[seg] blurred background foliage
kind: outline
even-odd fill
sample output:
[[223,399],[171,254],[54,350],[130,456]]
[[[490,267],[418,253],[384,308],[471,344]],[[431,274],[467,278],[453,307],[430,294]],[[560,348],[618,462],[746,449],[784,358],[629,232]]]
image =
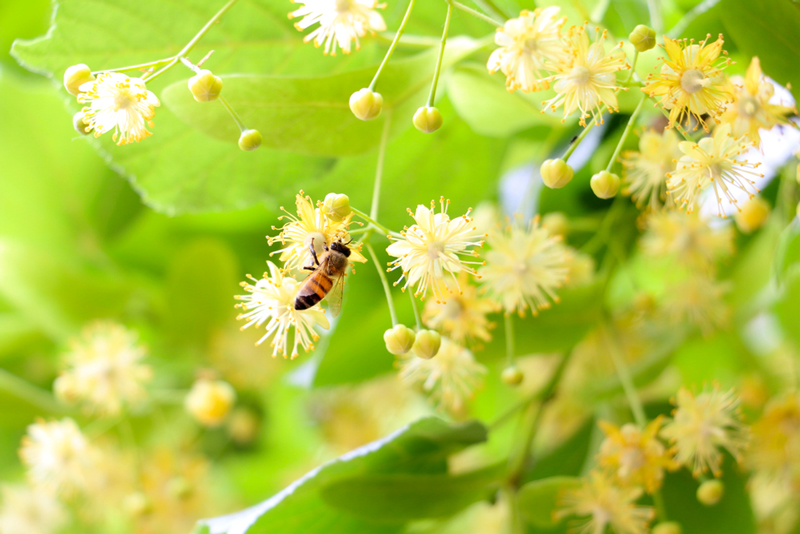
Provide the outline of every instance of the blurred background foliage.
[[[282,0],[242,0],[203,41],[192,57],[216,50],[208,65],[224,78],[226,95],[248,123],[264,133],[264,147],[251,154],[237,150],[231,122],[219,106],[196,106],[185,89],[187,73],[176,68],[156,83],[161,101],[153,137],[139,144],[117,148],[109,139],[76,138],[69,119],[79,106],[60,88],[60,76],[68,65],[84,62],[97,69],[138,63],[175,53],[219,6],[216,0],[81,1],[3,0],[0,4],[0,362],[0,479],[13,482],[24,478],[17,451],[26,427],[37,417],[70,415],[83,424],[89,420],[47,398],[69,340],[93,319],[113,318],[139,333],[155,371],[154,388],[165,393],[187,391],[199,370],[211,369],[237,389],[239,406],[255,417],[253,434],[239,441],[228,426],[202,431],[183,411],[181,398],[165,394],[150,410],[131,416],[131,433],[112,428],[114,438],[144,450],[168,443],[180,451],[187,443],[213,461],[209,479],[198,490],[214,496],[202,517],[232,511],[265,499],[322,462],[385,435],[434,410],[396,390],[392,359],[381,338],[390,321],[375,270],[364,265],[349,279],[344,314],[314,354],[286,362],[253,345],[258,333],[238,330],[232,298],[244,273],[261,274],[270,249],[264,237],[300,188],[317,200],[332,191],[349,194],[352,205],[368,210],[382,119],[366,124],[355,121],[345,104],[350,93],[368,82],[388,43],[385,37],[365,39],[360,52],[331,59],[303,42],[285,15],[293,6]],[[500,202],[507,172],[547,158],[579,132],[577,125],[540,114],[540,95],[507,94],[499,77],[486,74],[485,24],[457,12],[450,33],[466,38],[452,41],[437,105],[446,118],[442,130],[426,136],[411,128],[410,116],[425,98],[435,57],[428,44],[400,48],[379,87],[388,100],[384,115],[393,119],[381,202],[381,222],[396,229],[409,222],[404,209],[445,195],[460,211],[484,201]],[[513,424],[495,428],[453,426],[430,418],[410,427],[389,447],[326,470],[285,501],[252,532],[493,532],[486,498],[498,475],[489,468],[464,481],[443,469],[443,457],[489,439],[455,458],[467,467],[503,461],[514,438]],[[699,333],[663,332],[655,348],[632,367],[650,415],[669,412],[668,399],[680,386],[714,381],[742,389],[746,407],[755,413],[769,395],[795,385],[800,337],[800,231],[792,203],[779,196],[780,175],[762,193],[776,207],[766,227],[751,235],[736,234],[737,255],[723,267],[734,318],[729,328],[705,337]],[[628,258],[607,286],[599,282],[564,290],[561,303],[517,330],[526,382],[515,391],[500,382],[504,352],[502,323],[478,357],[491,371],[471,408],[471,416],[487,423],[539,386],[553,364],[547,353],[569,351],[595,329],[606,309],[623,310],[636,298],[630,285],[658,289],[671,265],[659,265],[635,251],[637,210],[630,204],[613,234]],[[800,96],[800,7],[793,1],[671,0],[659,3],[668,34],[697,38],[724,33],[735,73],[743,73],[751,56],[758,55],[767,74]],[[626,412],[620,383],[611,376],[585,381],[546,416],[549,423],[536,445],[542,457],[526,480],[586,474],[601,438],[593,419]],[[743,473],[731,465],[725,470],[727,497],[711,510],[693,498],[697,483],[686,474],[669,475],[664,490],[666,504],[688,533],[750,533],[756,530]],[[590,192],[588,177],[605,166],[627,121],[613,116],[568,189],[531,191],[532,205],[541,214],[557,211],[598,224],[609,204]],[[588,18],[604,24],[618,40],[649,17],[645,0],[580,0],[557,2],[574,24]],[[421,1],[407,32],[437,39],[444,15],[444,2]],[[384,14],[390,30],[396,28],[406,4],[391,0]],[[124,517],[113,526],[77,527],[80,532],[132,531]],[[416,471],[428,477],[404,481],[371,478],[349,487],[355,477],[398,476]],[[508,14],[533,6],[524,0],[496,1]],[[396,292],[402,321],[413,321],[407,301]],[[327,114],[307,114],[309,105],[336,102]],[[658,53],[641,56],[638,72],[649,72]],[[636,100],[621,96],[621,114],[631,113]],[[529,532],[558,532],[550,527],[532,520]],[[592,235],[578,232],[568,240],[578,247]],[[362,501],[387,502],[386,508],[365,510]]]

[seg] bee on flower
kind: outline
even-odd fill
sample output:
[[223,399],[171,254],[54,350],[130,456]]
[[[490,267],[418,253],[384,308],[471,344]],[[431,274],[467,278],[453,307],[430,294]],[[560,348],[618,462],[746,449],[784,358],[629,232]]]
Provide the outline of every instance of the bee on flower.
[[532,12],[523,9],[518,18],[507,20],[502,28],[498,28],[495,37],[495,43],[500,47],[491,54],[487,64],[488,71],[493,74],[499,70],[507,77],[506,86],[509,91],[520,90],[524,92],[531,92],[549,88],[549,73],[546,72],[551,62],[566,59],[567,51],[562,41],[561,30],[566,20],[565,16],[559,18],[560,8],[553,6],[542,9],[536,9]]
[[468,261],[460,256],[475,257],[479,256],[473,248],[482,246],[484,241],[476,235],[476,228],[470,216],[471,208],[464,215],[451,219],[447,212],[450,201],[440,197],[440,211],[436,214],[435,203],[431,202],[430,208],[419,204],[415,212],[408,210],[409,215],[414,218],[416,224],[403,229],[400,238],[389,236],[394,242],[387,247],[387,253],[397,259],[390,263],[390,271],[402,268],[402,275],[395,285],[406,279],[402,289],[415,286],[415,295],[424,298],[429,290],[433,293],[436,300],[445,303],[447,299],[445,293],[462,292],[457,276],[462,272],[477,276],[475,268],[469,265],[483,263],[476,261]]
[[562,243],[561,236],[551,236],[548,231],[541,227],[539,216],[525,224],[520,216],[515,216],[514,220],[509,222],[504,231],[490,233],[487,241],[491,249],[485,254],[487,264],[479,270],[483,289],[488,297],[501,304],[506,313],[518,312],[521,316],[528,307],[535,316],[542,309],[550,307],[551,301],[558,302],[559,298],[555,291],[565,283],[569,274],[568,249]]
[[656,211],[661,207],[671,207],[675,204],[671,202],[666,203],[666,175],[675,169],[675,161],[682,155],[679,149],[679,139],[674,130],[665,130],[661,133],[646,131],[642,133],[639,143],[639,151],[626,151],[622,153],[623,178],[624,186],[623,193],[630,196],[640,209],[646,206],[652,211]]
[[158,98],[146,88],[145,80],[138,78],[132,78],[122,73],[110,72],[101,72],[96,79],[80,85],[77,101],[86,105],[82,110],[85,132],[92,132],[96,138],[109,131],[114,131],[112,138],[119,146],[140,141],[152,135],[147,126],[152,127],[156,107],[161,106]]
[[[242,282],[241,285],[248,294],[234,297],[244,302],[235,305],[243,311],[237,318],[246,321],[242,329],[252,326],[258,327],[265,324],[265,335],[256,343],[260,345],[269,339],[273,357],[282,354],[293,359],[299,354],[298,345],[308,352],[314,349],[313,342],[320,338],[315,329],[316,325],[326,330],[331,326],[324,311],[317,306],[302,310],[296,310],[295,305],[297,293],[302,285],[296,279],[288,276],[272,262],[268,262],[269,273],[265,273],[264,278],[259,280],[250,277],[254,283]],[[289,349],[289,339],[292,333],[291,351]]]
[[436,302],[432,300],[427,301],[423,310],[422,319],[426,326],[440,331],[454,341],[462,344],[467,341],[478,340],[487,341],[491,340],[490,330],[494,325],[488,320],[487,315],[496,311],[497,307],[495,303],[490,300],[479,296],[477,288],[469,283],[466,272],[462,272],[459,276],[459,285],[462,291],[449,297],[447,302]]
[[748,441],[748,429],[742,421],[739,407],[740,401],[733,391],[721,391],[717,385],[696,394],[685,388],[681,388],[673,402],[676,407],[673,413],[673,419],[667,423],[661,431],[661,436],[673,443],[676,461],[692,470],[693,474],[697,476],[710,469],[715,476],[719,476],[723,457],[720,450],[725,449],[735,458],[740,459]]
[[649,214],[645,221],[645,232],[641,241],[641,248],[646,255],[656,258],[671,255],[682,264],[706,272],[713,272],[717,262],[728,258],[734,253],[734,230],[729,226],[715,228],[709,225],[707,220],[694,213],[687,214],[674,211],[663,211]]
[[706,114],[716,117],[723,113],[725,107],[732,99],[733,88],[723,71],[730,63],[722,48],[724,42],[722,35],[713,43],[708,42],[711,36],[696,44],[693,40],[674,40],[665,36],[663,47],[667,55],[662,61],[660,73],[648,75],[648,85],[641,90],[655,99],[664,109],[669,110],[669,127],[685,124],[688,128],[692,118],[707,131],[710,131],[702,116]]
[[590,42],[585,26],[574,26],[569,29],[565,38],[568,53],[565,58],[555,63],[552,69],[555,73],[550,78],[557,96],[541,104],[554,111],[563,105],[565,119],[576,111],[580,111],[579,125],[585,126],[587,117],[592,117],[596,124],[601,123],[602,106],[606,106],[609,110],[619,110],[616,92],[622,88],[616,85],[616,72],[632,68],[626,60],[621,41],[606,53],[605,47],[606,31],[597,30],[597,36],[594,42]]
[[356,50],[360,50],[360,38],[365,36],[368,32],[373,35],[377,32],[386,30],[386,24],[377,9],[385,8],[387,4],[382,4],[375,0],[292,0],[303,6],[289,14],[290,19],[302,17],[295,25],[296,30],[303,31],[317,24],[320,26],[304,37],[306,43],[313,41],[316,47],[322,46],[325,54],[336,55],[337,47],[347,54],[351,53],[353,41]]

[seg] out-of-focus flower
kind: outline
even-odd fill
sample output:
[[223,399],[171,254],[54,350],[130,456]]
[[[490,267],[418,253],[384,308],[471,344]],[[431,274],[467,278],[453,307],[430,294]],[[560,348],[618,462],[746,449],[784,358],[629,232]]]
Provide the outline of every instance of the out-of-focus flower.
[[469,216],[471,208],[466,214],[451,220],[447,212],[449,201],[441,197],[440,202],[440,213],[435,213],[435,204],[432,200],[430,209],[422,205],[418,205],[415,213],[407,210],[417,223],[401,232],[401,238],[389,237],[395,241],[387,247],[387,253],[396,258],[391,264],[390,270],[401,268],[403,273],[396,285],[405,278],[404,288],[416,286],[415,296],[425,297],[428,290],[432,291],[437,301],[446,302],[447,298],[443,289],[450,293],[460,292],[457,275],[462,272],[476,274],[475,269],[469,264],[480,264],[476,261],[467,261],[459,256],[478,257],[477,252],[472,248],[482,246],[483,240],[476,236],[476,229]]
[[[315,206],[310,196],[304,195],[302,191],[296,196],[296,215],[290,213],[282,207],[285,214],[278,220],[289,219],[281,228],[272,228],[280,231],[279,236],[267,237],[270,245],[279,242],[285,247],[270,254],[280,254],[279,260],[285,262],[285,270],[298,270],[314,265],[311,249],[312,244],[318,257],[335,241],[349,242],[350,238],[347,230],[353,213],[341,218],[332,218],[326,215],[323,210]],[[366,258],[360,253],[360,244],[352,244],[349,261],[365,262]]]
[[771,534],[789,534],[794,531],[800,519],[800,500],[797,493],[797,489],[788,477],[781,477],[777,478],[773,475],[756,471],[748,482],[748,486],[753,512],[757,521],[758,531]]
[[707,272],[712,272],[717,262],[731,256],[734,251],[734,234],[731,227],[712,228],[705,219],[693,213],[689,214],[673,211],[660,211],[648,215],[646,221],[646,231],[642,237],[641,246],[644,253],[655,258],[671,255],[681,264]]
[[[273,357],[279,354],[293,358],[298,355],[298,345],[307,352],[314,349],[313,341],[319,338],[314,327],[319,326],[328,330],[330,324],[323,310],[316,306],[303,310],[295,310],[295,299],[301,284],[293,278],[286,276],[273,262],[268,262],[269,276],[258,280],[252,278],[253,284],[242,282],[242,286],[248,294],[234,297],[244,302],[236,305],[244,311],[237,317],[247,321],[242,329],[252,326],[259,327],[265,323],[265,334],[256,344],[260,344],[269,339]],[[292,333],[292,350],[288,351],[290,333]]]
[[734,219],[738,228],[744,233],[749,234],[761,228],[766,222],[769,217],[771,209],[770,204],[761,197],[753,197],[741,206],[741,210],[734,214]]
[[568,264],[569,272],[566,285],[570,287],[579,287],[589,284],[594,278],[596,270],[596,263],[594,257],[576,250],[568,249]]
[[106,415],[117,415],[127,406],[134,407],[147,399],[147,392],[144,387],[145,383],[152,379],[152,369],[147,365],[141,363],[146,353],[145,349],[137,343],[136,335],[121,325],[108,321],[100,321],[86,326],[79,338],[71,340],[71,349],[66,358],[69,367],[55,380],[54,389],[58,397],[67,402],[83,401],[91,410]]
[[679,148],[684,154],[678,162],[677,169],[667,175],[668,194],[672,196],[674,201],[691,213],[695,209],[697,194],[710,186],[713,187],[721,217],[723,199],[735,205],[737,201],[730,191],[731,187],[741,189],[752,197],[759,191],[755,186],[754,178],[764,176],[752,170],[759,167],[761,163],[753,163],[736,158],[747,151],[752,144],[747,138],[734,138],[731,134],[731,125],[725,124],[715,129],[712,137],[705,137],[696,144],[688,141],[681,142]]
[[503,231],[491,232],[487,240],[491,248],[485,255],[487,264],[479,270],[484,290],[490,298],[501,304],[507,313],[517,311],[521,316],[528,307],[534,315],[551,305],[551,300],[555,302],[560,300],[554,291],[565,283],[569,272],[567,248],[562,244],[560,236],[552,236],[539,225],[539,217],[535,218],[526,225],[518,215]]
[[137,142],[152,135],[147,126],[153,127],[152,120],[155,114],[155,107],[161,106],[158,98],[146,88],[145,82],[139,78],[131,78],[124,74],[113,72],[102,72],[95,79],[80,86],[80,92],[77,97],[78,102],[88,105],[82,109],[86,131],[93,131],[96,138],[109,131],[114,131],[112,139],[119,145]]
[[460,273],[459,278],[460,292],[449,297],[446,303],[437,302],[430,300],[426,302],[422,316],[423,323],[430,328],[438,330],[457,343],[463,343],[476,340],[489,341],[491,337],[490,330],[493,326],[486,316],[498,308],[491,300],[478,296],[477,288],[469,283],[466,273]]
[[742,422],[739,410],[739,400],[732,390],[723,392],[716,386],[712,389],[707,389],[696,395],[686,388],[681,388],[673,402],[677,407],[673,412],[673,419],[667,423],[660,434],[674,444],[675,460],[691,469],[696,477],[710,468],[715,477],[719,475],[723,457],[721,450],[725,449],[736,458],[740,459],[748,439],[748,429]]
[[753,468],[776,478],[786,477],[793,482],[795,486],[800,487],[800,397],[796,392],[771,401],[766,407],[763,414],[752,426],[752,444],[748,454],[748,462]]
[[639,143],[639,151],[625,151],[622,155],[624,194],[629,195],[639,208],[646,206],[651,210],[656,210],[663,205],[666,199],[666,175],[675,169],[675,162],[681,155],[678,137],[674,130],[664,130],[661,134],[651,131],[642,132]]
[[598,534],[604,533],[609,526],[616,534],[647,534],[648,524],[655,516],[653,508],[635,504],[643,492],[639,487],[621,488],[616,486],[600,472],[593,471],[584,481],[581,487],[565,491],[559,502],[560,506],[553,515],[559,519],[571,516],[585,517],[574,524],[577,532]]
[[422,359],[410,353],[398,357],[399,377],[407,385],[419,387],[428,394],[433,403],[455,413],[461,413],[466,402],[473,397],[475,391],[481,387],[483,382],[482,376],[487,372],[486,368],[478,362],[470,351],[445,337],[442,337],[439,351],[436,356],[430,359]]
[[212,427],[220,425],[227,417],[236,399],[236,392],[228,383],[221,380],[213,380],[202,378],[195,382],[185,399],[185,409],[202,425]]
[[552,69],[556,72],[551,78],[554,83],[553,88],[557,94],[554,98],[541,104],[554,111],[563,104],[565,118],[579,110],[581,114],[579,122],[584,127],[586,123],[585,119],[590,116],[598,124],[602,119],[601,106],[605,105],[610,110],[618,110],[616,91],[621,88],[616,84],[616,72],[630,68],[620,42],[607,53],[604,47],[607,31],[599,32],[594,43],[590,43],[585,26],[574,26],[569,29],[565,38],[568,48],[568,56],[556,63]]
[[324,53],[335,55],[338,47],[346,54],[350,53],[354,41],[356,50],[360,50],[360,38],[368,34],[386,30],[386,25],[381,15],[375,10],[386,6],[375,0],[294,0],[303,6],[289,14],[289,18],[304,17],[298,22],[294,24],[297,30],[302,31],[318,23],[319,27],[304,37],[304,42],[313,41],[316,47],[324,46]]
[[495,37],[495,42],[499,47],[491,55],[486,66],[491,74],[500,70],[507,77],[506,84],[509,91],[520,90],[527,92],[537,91],[549,87],[547,68],[554,60],[566,58],[567,51],[561,39],[561,29],[566,21],[565,17],[559,18],[560,8],[553,6],[543,9],[536,9],[532,12],[523,9],[519,17],[507,20],[502,28],[498,28]]
[[733,96],[733,102],[728,105],[727,109],[720,117],[720,123],[730,123],[732,127],[732,136],[741,137],[745,135],[754,142],[756,147],[761,145],[759,129],[769,130],[777,124],[787,124],[786,116],[797,112],[792,107],[769,103],[775,92],[773,86],[763,75],[758,57],[753,57],[746,73],[743,86],[734,85]]
[[0,531],[4,534],[51,534],[60,530],[68,520],[67,513],[64,507],[53,495],[33,489],[24,485],[4,485],[0,491],[2,495],[2,506],[0,506]]
[[723,43],[722,35],[714,42],[709,44],[710,36],[696,44],[689,40],[674,40],[664,36],[664,46],[667,56],[662,61],[660,73],[648,75],[648,85],[641,90],[647,94],[658,99],[658,103],[669,112],[670,128],[684,123],[688,126],[692,117],[708,132],[708,127],[702,116],[706,114],[717,116],[722,113],[726,104],[732,100],[732,86],[722,71],[730,62],[722,49]]
[[704,335],[709,335],[719,328],[726,326],[730,317],[730,310],[724,299],[730,287],[727,283],[717,281],[707,275],[697,274],[667,288],[661,306],[661,311],[669,324],[675,326],[688,325],[699,328]]
[[677,465],[657,436],[663,420],[659,417],[650,422],[643,431],[630,422],[620,427],[605,421],[600,421],[598,425],[607,437],[601,445],[598,458],[600,466],[608,469],[616,482],[625,487],[643,485],[648,493],[653,493],[661,487],[665,470],[677,469]]

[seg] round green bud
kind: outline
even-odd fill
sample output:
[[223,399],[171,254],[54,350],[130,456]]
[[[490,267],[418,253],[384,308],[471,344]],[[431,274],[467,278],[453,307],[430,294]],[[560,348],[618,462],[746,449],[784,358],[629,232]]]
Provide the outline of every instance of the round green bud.
[[320,209],[320,212],[335,222],[339,222],[349,215],[352,211],[348,196],[344,194],[329,193],[325,198]]
[[256,438],[260,429],[260,420],[257,414],[252,410],[244,407],[235,409],[231,414],[228,420],[227,427],[228,434],[235,443],[241,445],[245,445],[253,442]]
[[363,121],[373,120],[379,116],[381,112],[383,103],[383,98],[381,94],[374,92],[368,88],[364,88],[352,94],[349,100],[350,109],[357,118]]
[[83,64],[79,64],[69,67],[64,74],[64,86],[69,93],[76,96],[80,93],[80,86],[88,82],[94,81],[95,77],[91,73],[91,71],[87,65]]
[[442,115],[436,107],[429,107],[425,106],[419,108],[415,113],[413,117],[413,123],[416,129],[424,133],[431,133],[437,130],[442,126],[443,120]]
[[245,151],[250,151],[256,149],[261,145],[262,139],[261,133],[254,129],[249,129],[242,132],[239,139],[238,144],[240,148]]
[[703,482],[699,487],[697,491],[697,498],[700,503],[706,506],[714,506],[720,501],[724,493],[724,485],[721,480],[714,479]]
[[613,197],[618,193],[620,186],[620,178],[615,174],[610,173],[607,171],[602,171],[594,175],[593,175],[590,181],[591,188],[597,197],[604,199],[608,199]]
[[84,120],[84,112],[81,111],[76,113],[73,117],[73,126],[76,131],[82,135],[88,135],[90,132],[88,124]]
[[542,217],[541,227],[547,230],[552,235],[559,235],[564,236],[568,233],[569,227],[569,221],[566,215],[561,212],[550,212]]
[[744,233],[748,234],[762,227],[769,217],[771,209],[769,203],[761,197],[754,197],[742,205],[740,210],[734,216],[735,221],[740,230]]
[[656,34],[655,30],[645,25],[641,24],[636,26],[629,36],[629,40],[638,52],[643,53],[655,47],[656,43]]
[[653,527],[652,534],[682,534],[682,528],[680,524],[671,520],[670,522],[663,522]]
[[415,331],[401,324],[399,324],[385,331],[384,336],[384,341],[388,352],[396,355],[400,355],[408,353],[414,345],[416,337]]
[[501,376],[503,382],[510,386],[515,386],[520,385],[524,378],[524,375],[520,368],[515,365],[512,365],[507,367],[502,371]]
[[207,102],[215,100],[219,97],[223,86],[223,82],[221,78],[215,75],[209,70],[202,70],[188,80],[188,87],[196,101],[201,102]]
[[572,180],[574,173],[573,169],[562,159],[548,159],[541,165],[540,172],[543,181],[546,186],[553,189],[561,188],[565,186]]
[[438,332],[431,330],[422,330],[416,334],[416,338],[413,346],[413,350],[416,356],[425,359],[431,359],[438,353],[441,345],[441,337]]

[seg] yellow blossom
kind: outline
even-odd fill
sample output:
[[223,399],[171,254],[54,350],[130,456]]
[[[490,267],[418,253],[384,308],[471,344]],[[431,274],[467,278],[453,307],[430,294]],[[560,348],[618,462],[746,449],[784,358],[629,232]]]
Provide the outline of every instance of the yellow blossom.
[[386,6],[375,0],[292,0],[303,6],[289,14],[289,19],[303,17],[300,21],[294,24],[297,30],[302,31],[318,23],[319,27],[304,37],[304,42],[313,41],[316,47],[324,46],[324,54],[336,55],[337,47],[347,54],[351,53],[353,41],[356,49],[360,50],[360,38],[365,36],[368,32],[373,35],[377,32],[386,30],[386,25],[382,17],[376,10]]
[[673,211],[663,211],[649,214],[645,221],[645,232],[641,241],[642,251],[653,259],[670,255],[683,265],[706,272],[711,272],[718,261],[729,258],[734,253],[734,232],[730,226],[720,227],[711,227],[707,220],[694,213],[689,214]]
[[487,315],[495,311],[497,307],[491,300],[478,296],[477,288],[469,283],[466,273],[461,273],[459,277],[460,293],[452,295],[445,303],[428,300],[425,305],[422,316],[423,323],[430,328],[439,330],[445,335],[458,343],[474,340],[490,341],[491,337],[490,330],[494,325],[488,320]]
[[800,396],[796,393],[791,393],[770,402],[766,407],[763,414],[752,426],[752,447],[748,455],[749,462],[753,468],[777,478],[784,476],[788,477],[796,486],[800,486]]
[[2,490],[2,506],[0,506],[0,531],[4,534],[51,534],[55,532],[59,532],[67,521],[67,514],[64,506],[52,495],[34,489],[24,485],[3,485]]
[[711,334],[717,329],[726,326],[730,317],[730,311],[725,301],[725,296],[729,290],[729,284],[717,281],[705,274],[699,273],[667,288],[661,308],[663,314],[668,324],[675,326],[682,326],[686,325],[699,328],[702,333],[707,336]]
[[674,130],[664,130],[661,134],[651,131],[642,132],[639,143],[639,151],[626,151],[622,153],[623,172],[622,176],[624,184],[623,193],[630,196],[639,208],[646,206],[651,210],[656,210],[663,205],[666,200],[666,174],[675,169],[675,161],[682,155],[678,149],[679,139]]

